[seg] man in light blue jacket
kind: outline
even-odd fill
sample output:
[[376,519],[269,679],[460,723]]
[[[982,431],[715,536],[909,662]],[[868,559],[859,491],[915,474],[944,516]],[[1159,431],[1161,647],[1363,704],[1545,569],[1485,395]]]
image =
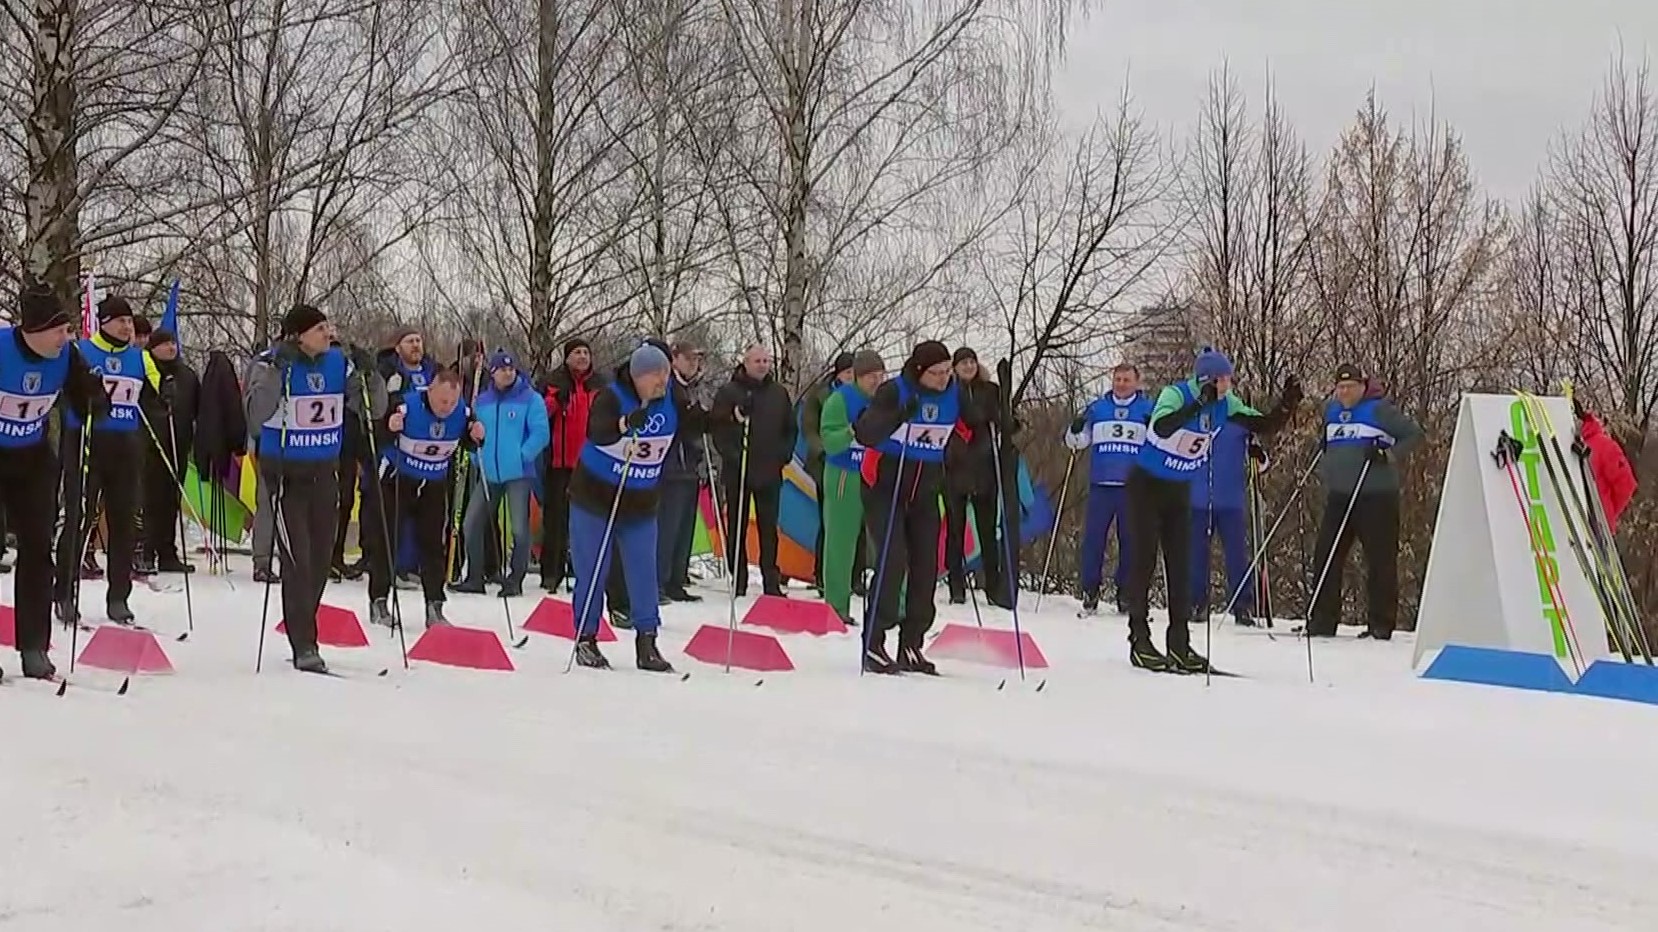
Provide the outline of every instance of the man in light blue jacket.
[[537,462],[550,440],[549,422],[543,400],[520,373],[516,358],[504,349],[493,354],[487,362],[491,380],[475,401],[475,419],[485,425],[485,439],[474,455],[475,488],[483,494],[473,495],[463,523],[468,562],[466,579],[452,587],[455,592],[480,594],[486,591],[482,574],[486,538],[500,502],[506,502],[512,539],[507,573],[500,594],[504,597],[520,596],[528,565],[530,541],[530,499]]

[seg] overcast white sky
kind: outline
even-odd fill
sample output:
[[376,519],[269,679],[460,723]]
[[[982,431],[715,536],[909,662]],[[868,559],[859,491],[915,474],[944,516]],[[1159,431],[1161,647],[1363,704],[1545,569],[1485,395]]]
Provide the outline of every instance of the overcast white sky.
[[1658,0],[1105,0],[1073,32],[1056,88],[1065,110],[1081,119],[1113,106],[1126,80],[1145,114],[1161,126],[1184,131],[1193,124],[1211,72],[1227,60],[1256,108],[1270,67],[1281,103],[1316,155],[1326,154],[1372,84],[1395,117],[1425,119],[1430,109],[1461,131],[1476,172],[1491,194],[1515,200],[1525,193],[1558,133],[1583,122],[1614,54],[1658,62]]

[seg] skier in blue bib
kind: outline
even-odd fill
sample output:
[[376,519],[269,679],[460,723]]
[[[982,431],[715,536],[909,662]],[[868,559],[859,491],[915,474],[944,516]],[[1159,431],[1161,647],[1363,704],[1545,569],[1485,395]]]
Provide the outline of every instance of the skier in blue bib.
[[[150,440],[142,422],[140,402],[149,401],[154,363],[134,341],[134,315],[125,299],[111,295],[97,305],[98,332],[76,344],[79,354],[101,378],[110,406],[90,423],[91,436],[83,442],[83,422],[72,416],[65,418],[65,531],[58,542],[58,616],[66,623],[80,621],[79,605],[72,599],[72,576],[78,571],[86,543],[102,506],[108,537],[106,615],[111,622],[130,625],[136,619],[128,603],[131,593],[137,529],[140,467]],[[80,461],[83,449],[90,455],[86,464]]]
[[17,537],[14,604],[15,642],[25,678],[48,679],[57,673],[48,655],[53,597],[52,537],[57,515],[57,462],[48,441],[48,416],[60,397],[81,422],[103,416],[108,404],[100,377],[90,368],[73,341],[74,318],[49,288],[39,284],[27,286],[21,294],[16,326],[0,328],[0,498],[5,510],[8,530]]
[[1071,425],[1065,439],[1071,449],[1088,451],[1089,488],[1080,553],[1080,577],[1083,615],[1097,612],[1102,580],[1107,537],[1114,524],[1117,536],[1118,554],[1113,579],[1119,612],[1127,613],[1123,597],[1132,544],[1126,528],[1126,481],[1145,438],[1154,403],[1141,391],[1139,369],[1125,362],[1113,368],[1111,393],[1093,402]]
[[[1208,660],[1191,648],[1188,624],[1190,617],[1190,482],[1207,482],[1210,449],[1216,435],[1227,422],[1240,425],[1252,433],[1270,435],[1286,426],[1303,396],[1297,377],[1286,378],[1277,407],[1265,416],[1232,394],[1232,362],[1219,351],[1205,349],[1197,356],[1192,379],[1163,388],[1152,414],[1149,433],[1126,480],[1129,534],[1135,543],[1127,584],[1130,660],[1134,666],[1158,672],[1202,673],[1208,669]],[[1149,625],[1149,591],[1159,552],[1163,555],[1169,618],[1164,653],[1158,652],[1151,639]]]
[[622,562],[631,605],[637,668],[651,672],[673,672],[656,644],[660,620],[657,562],[657,512],[662,471],[683,418],[701,428],[701,411],[682,393],[669,393],[670,359],[658,345],[648,342],[638,347],[615,373],[614,381],[593,398],[586,435],[570,484],[569,542],[578,638],[574,660],[583,667],[606,669],[610,665],[597,646],[598,623],[605,607],[604,586],[613,560]]
[[1206,475],[1189,483],[1191,491],[1192,553],[1192,602],[1200,618],[1211,610],[1211,536],[1219,537],[1223,552],[1226,584],[1223,600],[1238,594],[1231,607],[1235,622],[1242,626],[1254,626],[1255,584],[1249,573],[1252,554],[1248,541],[1249,469],[1267,464],[1266,452],[1244,426],[1229,422],[1216,434],[1211,451],[1212,476]]
[[[853,426],[855,440],[866,448],[861,463],[865,528],[877,558],[875,577],[878,584],[869,597],[874,606],[865,636],[864,670],[876,674],[912,672],[935,675],[936,667],[922,653],[922,644],[936,617],[934,596],[938,574],[940,518],[939,499],[944,487],[945,451],[956,429],[983,430],[991,415],[966,402],[955,381],[951,353],[941,341],[924,341],[914,348],[898,376],[880,386]],[[893,658],[886,649],[887,631],[899,629],[898,657]]]
[[387,416],[378,447],[386,451],[377,497],[385,509],[383,526],[362,526],[369,580],[370,622],[392,627],[396,622],[387,604],[393,581],[394,560],[384,536],[386,528],[413,527],[425,604],[425,623],[428,628],[449,623],[444,614],[446,573],[446,528],[451,511],[447,499],[451,469],[458,450],[470,450],[484,439],[484,424],[470,419],[465,405],[461,402],[462,382],[457,371],[436,370],[425,390],[409,389]]

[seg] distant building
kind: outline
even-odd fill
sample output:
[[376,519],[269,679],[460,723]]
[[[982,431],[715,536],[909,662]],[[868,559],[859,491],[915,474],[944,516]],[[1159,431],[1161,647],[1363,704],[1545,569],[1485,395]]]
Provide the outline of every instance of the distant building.
[[1157,304],[1143,307],[1131,313],[1123,329],[1123,360],[1139,366],[1143,380],[1148,387],[1166,385],[1189,377],[1198,347],[1198,342],[1192,334],[1192,315],[1190,307],[1182,305]]

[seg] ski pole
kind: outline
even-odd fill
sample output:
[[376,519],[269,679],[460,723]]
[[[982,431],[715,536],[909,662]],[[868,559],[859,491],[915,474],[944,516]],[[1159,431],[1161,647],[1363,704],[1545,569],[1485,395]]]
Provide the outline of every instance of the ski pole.
[[[1508,476],[1518,509],[1525,524],[1534,561],[1539,568],[1547,565],[1546,549],[1531,517],[1529,504],[1515,465],[1521,455],[1522,445],[1505,430],[1500,433],[1497,447],[1492,453],[1493,458]],[[1544,573],[1545,588],[1557,618],[1555,631],[1558,649],[1565,648],[1578,675],[1583,672],[1583,660],[1574,625],[1570,618],[1568,607],[1560,591],[1557,573]]]
[[[283,416],[277,453],[279,464],[276,469],[276,486],[271,497],[272,520],[272,531],[267,554],[267,577],[265,583],[255,673],[261,673],[266,629],[268,625],[270,596],[275,574],[270,568],[276,557],[279,536],[285,537],[285,524],[282,513],[286,477],[281,461],[289,426],[288,412],[291,402],[289,389],[290,367],[286,365],[278,365],[277,370],[282,387],[281,408]],[[291,542],[286,549],[292,562]]]
[[[186,562],[183,582],[187,613],[187,628],[186,637],[193,632],[193,602],[192,597],[190,564]],[[177,511],[178,538],[177,549],[188,554],[188,547],[184,508]],[[173,461],[177,463],[178,457],[177,435],[175,420],[169,410],[168,419],[169,445],[173,454]],[[178,487],[182,497],[185,490],[180,482]],[[174,469],[174,478],[177,479],[177,473]],[[188,497],[183,499],[188,505]]]
[[878,621],[878,611],[882,596],[891,540],[896,518],[897,507],[901,492],[903,471],[907,458],[908,442],[911,432],[906,421],[902,426],[905,441],[901,443],[898,461],[893,480],[893,490],[878,560],[873,579],[873,585],[865,599],[865,624],[862,638],[864,653],[860,658],[860,677],[864,674],[866,665],[864,661],[870,651],[873,640],[873,632]]
[[[66,521],[65,532],[79,534],[86,518],[84,511],[89,505],[88,483],[90,451],[90,438],[92,430],[90,411],[89,417],[81,426],[80,461],[80,474],[81,488],[77,494],[84,514],[76,515],[75,530],[71,532]],[[81,567],[79,562],[71,567],[69,609],[65,614],[65,619],[71,628],[70,673],[74,672],[78,649],[78,633],[80,629],[79,603]],[[74,542],[77,551],[81,548],[80,540],[76,538]]]
[[1038,588],[1034,609],[1038,614],[1047,588],[1052,559],[1059,534],[1069,487],[1074,467],[1081,451],[1072,451],[1067,463],[1056,509],[1053,528],[1042,567],[1042,583]]
[[[589,578],[589,587],[583,602],[580,614],[574,619],[575,635],[564,673],[569,674],[573,668],[586,621],[594,599],[607,583],[601,575],[619,511],[620,503],[632,462],[639,445],[635,442],[628,445],[613,501],[595,558],[592,572]],[[595,634],[599,627],[595,621]],[[637,441],[637,429],[633,439]]]
[[[739,540],[746,538],[747,510],[748,496],[746,488],[746,476],[749,457],[751,421],[745,417],[742,426],[742,445],[735,504],[728,501],[728,506],[736,509],[727,523],[736,525],[734,533],[740,535]],[[736,597],[737,573],[739,569],[746,575],[746,560],[743,567],[732,566],[729,581],[728,620],[728,648],[725,670],[729,675],[734,651],[736,624]],[[726,548],[729,560],[734,563],[744,551],[740,546],[734,549],[728,541]]]
[[1017,574],[1008,508],[1006,483],[1002,470],[1000,453],[1001,435],[993,423],[990,427],[991,451],[996,477],[998,508],[1000,522],[999,531],[1004,560],[1004,584],[1008,589],[1012,620],[1015,637],[1016,653],[1021,682],[1026,678],[1026,671],[1018,603]]
[[729,545],[726,539],[729,533],[728,526],[729,522],[720,505],[720,501],[711,452],[705,443],[703,451],[710,495],[714,510],[717,527],[712,543],[717,547],[716,558],[716,571],[729,577],[728,567],[725,565],[727,549]]
[[[374,508],[378,512],[381,550],[390,587],[390,598],[405,671],[410,668],[399,595],[396,583],[395,544],[388,531],[394,522],[385,509],[384,478],[380,473],[382,466],[377,440],[367,373],[359,371],[362,408],[360,415],[373,466],[369,481],[365,483],[361,464],[356,466],[362,508],[369,508],[369,496],[373,495],[376,500]],[[397,512],[400,506],[397,479],[393,468],[391,479],[393,486],[393,512]],[[358,514],[360,530],[362,515]],[[399,513],[396,520],[402,520]]]
[[[1371,463],[1368,456],[1362,466],[1351,496],[1338,526],[1330,548],[1309,599],[1308,623],[1311,624],[1311,618],[1336,557],[1341,550],[1341,543],[1350,519],[1363,488]],[[1314,677],[1312,639],[1310,631],[1303,631],[1303,639],[1306,644],[1306,651],[1309,679],[1309,683],[1315,682]]]

